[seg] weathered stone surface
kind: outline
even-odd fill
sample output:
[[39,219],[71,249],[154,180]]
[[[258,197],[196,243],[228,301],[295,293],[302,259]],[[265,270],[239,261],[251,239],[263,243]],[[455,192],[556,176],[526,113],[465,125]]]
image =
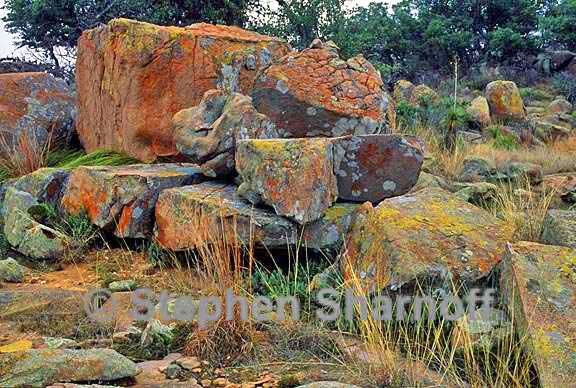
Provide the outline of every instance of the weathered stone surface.
[[23,281],[25,272],[27,271],[26,267],[20,265],[17,261],[12,258],[8,258],[4,260],[0,260],[0,282],[5,281],[3,282],[19,283]]
[[206,243],[206,237],[214,238],[230,231],[229,227],[235,228],[235,232],[241,242],[248,244],[251,237],[256,245],[272,248],[296,244],[298,237],[295,224],[286,219],[278,216],[269,210],[256,208],[237,194],[235,186],[217,183],[203,183],[197,185],[168,189],[161,192],[156,207],[156,238],[163,247],[174,250],[185,250],[190,249]]
[[391,121],[387,117],[392,106],[389,102],[389,97],[383,88],[383,83],[377,71],[367,60],[360,56],[354,57],[345,61],[340,58],[336,48],[327,44],[318,44],[299,52],[291,52],[275,64],[266,69],[256,81],[252,95],[255,108],[270,118],[275,124],[283,137],[302,137],[339,136],[353,134],[367,134],[389,131]]
[[491,201],[497,197],[498,187],[494,184],[486,182],[474,182],[476,183],[456,184],[454,185],[456,190],[455,195],[467,202],[475,204],[482,204]]
[[557,210],[549,210],[544,221],[542,236],[542,241],[548,244],[555,245],[566,246],[576,248],[576,211],[564,210]]
[[503,305],[509,309],[509,315],[513,316],[518,336],[528,356],[533,359],[538,375],[538,385],[544,387],[569,387],[576,386],[576,328],[573,324],[576,320],[576,250],[572,249],[527,242],[521,242],[508,247],[501,264],[500,287]]
[[568,101],[563,98],[558,98],[553,101],[552,101],[548,107],[548,111],[552,113],[570,113],[573,109],[573,105]]
[[34,219],[30,213],[31,209],[36,207],[40,204],[31,194],[9,187],[6,193],[3,207],[5,216],[4,223],[4,233],[11,246],[16,250],[34,259],[51,259],[56,258],[64,253],[67,243],[67,237],[61,233],[53,229],[41,224]]
[[72,214],[85,213],[95,225],[102,229],[111,230],[119,237],[141,238],[149,236],[152,231],[154,220],[154,207],[160,191],[167,188],[182,186],[201,181],[203,176],[197,166],[190,164],[157,164],[153,165],[140,164],[118,167],[81,167],[74,170],[71,174],[61,202],[62,209]]
[[485,92],[485,96],[490,107],[491,116],[499,118],[524,119],[526,116],[526,112],[522,98],[515,83],[511,81],[493,81],[487,85]]
[[359,388],[358,386],[349,384],[342,383],[334,381],[318,381],[320,382],[309,383],[311,384],[302,385],[296,388]]
[[550,175],[544,176],[542,184],[543,188],[553,190],[560,201],[563,201],[569,203],[576,203],[576,173],[572,173],[568,174],[560,174]]
[[412,103],[413,101],[413,97],[415,86],[412,82],[405,80],[400,80],[395,83],[393,93],[394,98],[397,103],[402,101]]
[[431,88],[428,85],[420,84],[414,88],[412,98],[413,102],[417,104],[433,102],[439,98],[438,94]]
[[387,287],[394,289],[416,280],[450,287],[453,282],[456,288],[461,284],[470,284],[487,274],[499,260],[505,242],[512,237],[513,229],[483,210],[468,203],[449,193],[439,189],[425,189],[415,193],[385,200],[378,206],[374,208],[367,203],[363,205],[364,213],[358,213],[347,239],[345,251],[340,259],[340,264],[345,278],[348,282],[354,275],[360,279],[365,290],[373,291]]
[[238,190],[239,194],[254,204],[264,203],[274,208],[276,214],[288,217],[301,224],[318,220],[337,198],[337,191],[332,144],[330,139],[317,138],[315,139],[282,139],[260,140],[242,140],[237,144],[236,163],[236,168],[242,179],[242,183]]
[[538,184],[542,182],[543,173],[542,171],[542,167],[536,164],[520,162],[514,162],[510,161],[505,164],[496,171],[490,179],[494,181],[518,181],[527,179],[532,184]]
[[138,369],[135,363],[111,349],[71,350],[65,349],[60,350],[44,349],[39,350],[33,349],[22,353],[0,354],[0,387],[44,387],[55,383],[64,382],[112,381],[137,375]]
[[334,168],[338,186],[338,197],[343,200],[379,202],[383,199],[401,195],[406,193],[416,184],[424,158],[423,147],[415,137],[395,135],[367,135],[363,136],[349,136],[333,139]]
[[351,226],[355,213],[361,205],[349,203],[337,203],[325,211],[327,212],[318,220],[305,225],[299,234],[302,238],[302,246],[306,248],[320,250],[336,250],[341,247]]
[[459,175],[458,180],[462,182],[480,182],[489,180],[494,173],[496,169],[490,162],[485,159],[477,157],[466,157],[463,162],[462,166],[462,170]]
[[20,73],[0,74],[0,131],[8,144],[16,144],[23,134],[27,135],[27,140],[43,145],[49,137],[69,140],[74,128],[75,104],[75,98],[73,93],[63,80],[59,80],[48,74],[39,72],[35,73]]
[[208,90],[198,106],[180,111],[174,116],[173,123],[176,140],[176,146],[179,152],[195,163],[199,163],[205,175],[213,177],[217,176],[228,175],[234,172],[234,153],[236,142],[242,139],[277,138],[279,137],[274,124],[264,115],[255,110],[250,97],[236,93],[228,95],[218,90]]
[[482,128],[489,126],[491,123],[490,109],[486,98],[482,96],[478,96],[473,100],[471,101],[470,105],[466,110],[467,112],[478,125]]
[[178,111],[198,104],[207,90],[218,88],[228,91],[250,94],[257,71],[289,52],[289,46],[278,39],[233,27],[205,24],[194,24],[185,28],[165,27],[124,19],[116,19],[103,26],[84,32],[78,43],[77,70],[76,76],[79,100],[79,107],[77,129],[83,144],[88,151],[100,148],[119,150],[144,161],[155,160],[158,156],[173,155],[177,153],[171,124],[172,118]]

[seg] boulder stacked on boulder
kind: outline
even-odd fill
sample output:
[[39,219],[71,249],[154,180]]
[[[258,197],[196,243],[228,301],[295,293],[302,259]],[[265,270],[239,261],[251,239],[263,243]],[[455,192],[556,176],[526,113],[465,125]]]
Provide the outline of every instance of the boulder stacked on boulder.
[[177,154],[171,122],[173,115],[181,110],[198,104],[207,90],[218,88],[231,92],[251,93],[257,72],[289,52],[289,46],[281,40],[238,28],[206,24],[195,24],[184,28],[159,26],[125,19],[114,19],[106,25],[84,32],[78,43],[77,71],[76,75],[79,103],[77,130],[84,147],[89,151],[99,148],[106,148],[125,152],[143,161],[151,161],[160,156]]

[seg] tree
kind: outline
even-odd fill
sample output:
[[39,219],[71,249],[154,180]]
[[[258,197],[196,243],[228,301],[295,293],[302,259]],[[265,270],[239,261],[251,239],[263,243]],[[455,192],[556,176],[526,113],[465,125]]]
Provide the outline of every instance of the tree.
[[58,48],[73,49],[83,30],[91,28],[117,17],[126,17],[160,24],[183,25],[201,21],[228,24],[244,25],[248,18],[248,12],[258,5],[258,0],[178,0],[174,1],[164,0],[6,0],[4,8],[8,12],[3,19],[9,32],[17,36],[19,46],[41,51],[46,53],[56,66],[60,66],[56,52]]
[[544,46],[561,48],[576,51],[576,0],[561,0],[552,2],[547,10],[546,14],[541,17],[540,22],[540,26],[542,33],[542,42]]

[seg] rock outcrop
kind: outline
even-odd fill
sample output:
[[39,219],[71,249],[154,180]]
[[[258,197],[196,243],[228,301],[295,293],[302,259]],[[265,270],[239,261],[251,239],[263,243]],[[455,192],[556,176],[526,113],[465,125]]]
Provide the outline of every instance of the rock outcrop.
[[198,106],[180,111],[174,116],[173,123],[177,150],[193,162],[200,164],[204,174],[211,177],[226,176],[234,173],[234,153],[237,141],[243,139],[279,138],[274,124],[264,115],[256,111],[250,97],[236,93],[230,95],[220,90],[208,90]]
[[[228,233],[233,233],[241,243],[248,245],[252,242],[258,246],[264,246],[268,248],[283,247],[295,244],[298,237],[295,224],[269,210],[256,208],[237,194],[235,185],[207,182],[201,184],[164,190],[160,195],[155,209],[156,219],[155,235],[157,240],[163,247],[174,250],[187,250],[209,243]],[[236,237],[231,237],[231,244]]]
[[576,273],[576,250],[569,248],[559,247],[527,242],[521,242],[508,247],[501,264],[500,288],[503,306],[508,307],[508,314],[513,317],[518,337],[527,355],[534,363],[537,373],[538,385],[542,387],[569,387],[576,386],[576,366],[574,362],[576,343],[576,329],[573,324],[576,319],[575,287]]
[[506,242],[512,237],[513,229],[480,208],[476,207],[441,189],[425,189],[415,193],[385,200],[374,208],[368,204],[363,205],[364,211],[357,214],[346,242],[346,249],[339,260],[345,281],[360,279],[361,285],[366,291],[375,291],[386,288],[395,289],[416,281],[450,289],[465,284],[470,284],[487,275],[499,261]]
[[526,110],[520,93],[515,83],[511,81],[493,81],[486,86],[485,95],[486,98],[490,107],[491,115],[496,118],[504,118],[520,120],[526,118]]
[[160,191],[167,188],[176,187],[199,182],[203,180],[203,176],[197,166],[189,164],[164,164],[146,165],[142,164],[119,167],[81,167],[74,170],[71,174],[61,201],[63,210],[72,214],[85,213],[93,224],[104,230],[113,231],[118,237],[143,238],[151,235],[154,222],[154,208]]
[[205,24],[194,24],[185,28],[165,27],[124,19],[114,19],[106,25],[84,32],[79,40],[76,73],[79,102],[77,129],[82,143],[88,151],[101,148],[123,151],[143,161],[151,161],[160,156],[177,154],[171,122],[173,115],[183,109],[198,105],[206,91],[217,88],[231,92],[250,94],[257,72],[289,52],[289,46],[280,40],[235,27]]
[[299,52],[292,52],[265,70],[256,80],[252,95],[254,105],[258,111],[269,117],[276,125],[281,137],[330,137],[354,134],[384,133],[390,131],[391,121],[386,118],[393,115],[389,97],[383,87],[383,83],[378,72],[367,60],[360,56],[351,58],[345,61],[339,57],[338,48],[330,42],[324,43],[317,40],[309,48]]
[[42,146],[50,137],[53,141],[60,140],[69,141],[74,130],[75,104],[75,98],[74,94],[64,81],[55,78],[50,74],[39,72],[32,73],[16,73],[0,74],[0,131],[6,143],[13,146],[21,142],[26,142]]

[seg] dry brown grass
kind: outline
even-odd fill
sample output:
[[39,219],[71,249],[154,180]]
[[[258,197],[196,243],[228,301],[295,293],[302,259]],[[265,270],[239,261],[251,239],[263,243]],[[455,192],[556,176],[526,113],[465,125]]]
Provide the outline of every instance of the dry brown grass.
[[41,141],[36,135],[24,130],[13,144],[7,137],[11,135],[0,135],[0,170],[6,178],[10,178],[19,177],[28,174],[46,166],[48,154],[51,148],[52,140],[49,134],[47,141]]

